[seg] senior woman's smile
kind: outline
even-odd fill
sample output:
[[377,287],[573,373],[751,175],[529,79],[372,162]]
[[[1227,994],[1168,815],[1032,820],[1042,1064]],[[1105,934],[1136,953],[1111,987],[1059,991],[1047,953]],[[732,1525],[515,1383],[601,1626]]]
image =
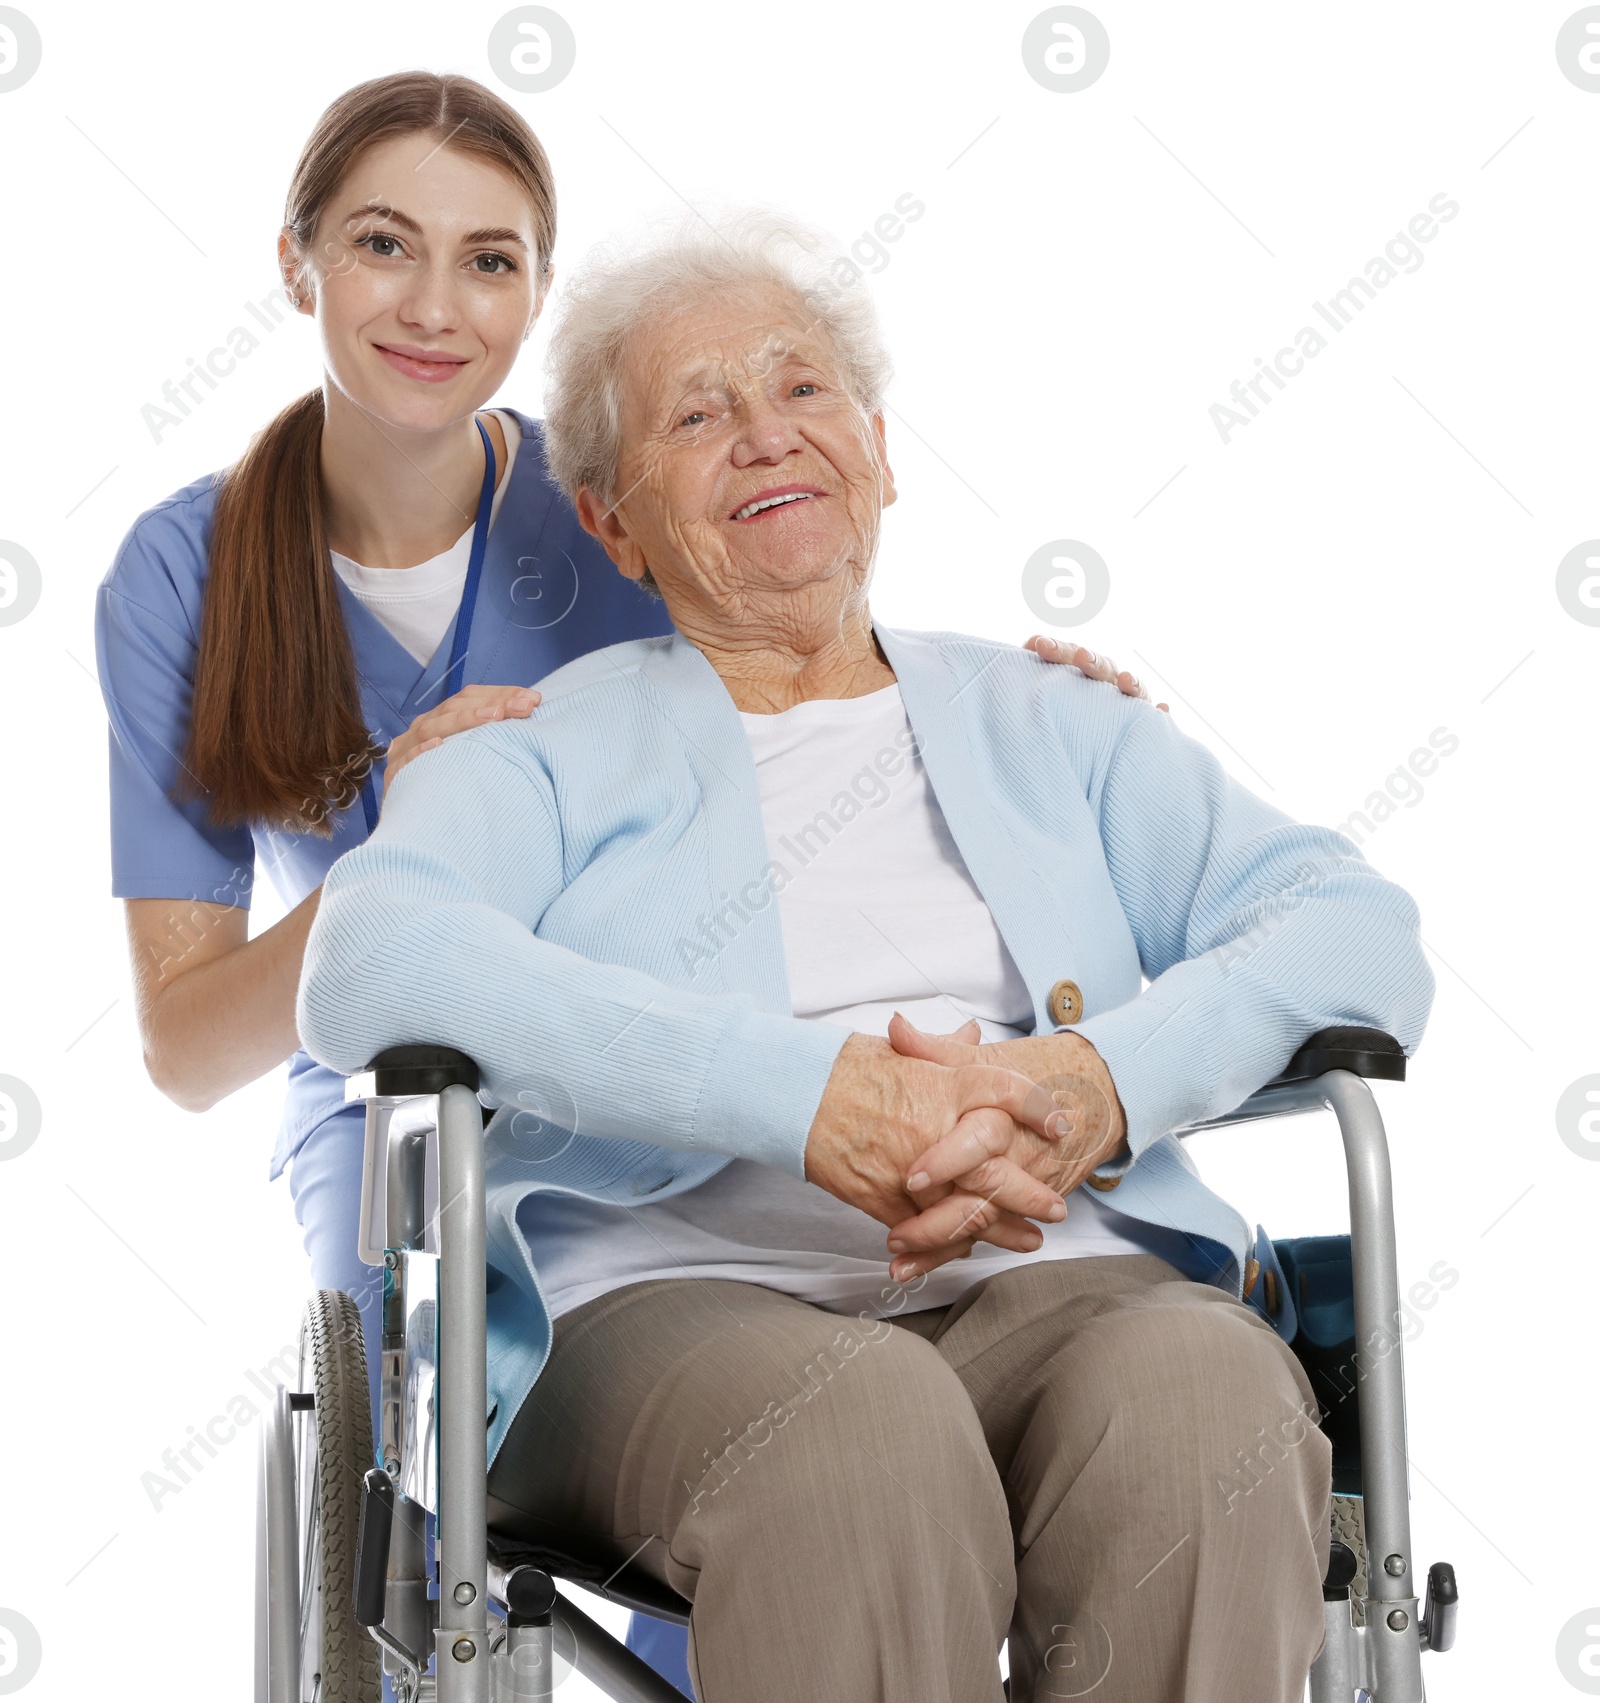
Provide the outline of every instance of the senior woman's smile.
[[[1155,708],[1007,644],[875,626],[866,600],[890,480],[881,406],[890,368],[864,286],[835,283],[834,249],[800,227],[760,214],[595,259],[570,282],[550,351],[549,466],[621,572],[660,591],[677,632],[586,656],[546,678],[535,714],[464,733],[409,764],[386,797],[377,832],[330,873],[307,949],[300,1029],[314,1055],[345,1072],[419,1035],[470,1054],[499,1110],[489,1128],[491,1513],[518,1542],[581,1530],[600,1578],[631,1561],[691,1600],[696,1694],[777,1703],[1001,1703],[996,1649],[1009,1636],[1013,1700],[1059,1696],[1062,1623],[1097,1628],[1115,1659],[1092,1683],[1099,1703],[1297,1703],[1323,1636],[1331,1454],[1314,1422],[1254,1487],[1218,1502],[1219,1475],[1274,1416],[1318,1411],[1300,1364],[1244,1288],[1257,1243],[1240,1214],[1204,1184],[1171,1131],[1230,1111],[1323,1026],[1365,1024],[1416,1045],[1432,990],[1412,904],[1335,832],[1298,824],[1248,793]],[[525,1111],[570,1107],[559,1129]]]
[[815,487],[800,485],[791,485],[782,487],[764,489],[735,511],[730,518],[735,522],[748,523],[783,506],[796,502],[824,496],[828,494]]

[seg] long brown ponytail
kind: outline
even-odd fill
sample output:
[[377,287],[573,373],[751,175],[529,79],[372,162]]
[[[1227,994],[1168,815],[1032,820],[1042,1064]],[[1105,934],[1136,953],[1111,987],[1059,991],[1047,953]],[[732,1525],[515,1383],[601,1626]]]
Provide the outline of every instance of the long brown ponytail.
[[[224,477],[216,505],[185,767],[193,792],[209,796],[212,820],[329,834],[332,814],[352,804],[377,753],[362,717],[356,670],[325,539],[320,464],[323,400],[315,390],[283,409]],[[304,253],[311,254],[322,213],[359,155],[375,144],[405,133],[438,134],[449,147],[503,167],[520,183],[534,207],[540,277],[548,266],[555,235],[555,194],[547,157],[531,129],[513,108],[472,79],[413,71],[375,79],[345,92],[321,116],[299,160],[288,194],[285,221]]]

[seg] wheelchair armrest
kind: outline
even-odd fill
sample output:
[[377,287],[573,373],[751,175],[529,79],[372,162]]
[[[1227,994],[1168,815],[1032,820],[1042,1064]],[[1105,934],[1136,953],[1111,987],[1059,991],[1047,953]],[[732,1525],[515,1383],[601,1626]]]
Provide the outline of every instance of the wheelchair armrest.
[[1384,1032],[1364,1027],[1345,1026],[1322,1029],[1300,1047],[1282,1073],[1266,1086],[1310,1080],[1337,1068],[1364,1078],[1403,1081],[1406,1075],[1406,1057],[1399,1041]]
[[1283,1071],[1227,1114],[1180,1126],[1171,1133],[1182,1139],[1197,1132],[1315,1109],[1326,1103],[1326,1095],[1316,1086],[1320,1078],[1335,1070],[1368,1079],[1405,1080],[1407,1059],[1398,1041],[1384,1032],[1368,1028],[1349,1026],[1320,1030],[1299,1048]]
[[387,1048],[369,1063],[365,1071],[348,1080],[346,1091],[346,1101],[376,1098],[397,1099],[438,1094],[449,1086],[462,1085],[477,1093],[481,1077],[475,1061],[456,1049],[426,1044],[406,1044]]
[[[403,1214],[397,1219],[390,1219],[391,1190],[396,1201],[408,1201],[413,1191],[405,1180],[413,1165],[417,1212],[431,1185],[423,1181],[433,1162],[423,1159],[421,1144],[401,1143],[401,1147],[417,1146],[408,1159],[392,1138],[430,1135],[435,1127],[432,1100],[459,1086],[476,1096],[481,1080],[475,1061],[459,1050],[428,1044],[404,1044],[384,1049],[363,1071],[345,1080],[345,1104],[365,1104],[365,1126],[357,1247],[363,1263],[378,1264],[390,1246],[422,1247],[422,1219]],[[491,1116],[487,1108],[479,1108],[480,1127]]]

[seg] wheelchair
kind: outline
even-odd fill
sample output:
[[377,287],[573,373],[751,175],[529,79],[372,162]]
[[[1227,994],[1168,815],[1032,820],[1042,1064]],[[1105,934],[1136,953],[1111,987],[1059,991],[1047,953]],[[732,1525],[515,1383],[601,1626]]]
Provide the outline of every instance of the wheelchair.
[[[380,1664],[403,1703],[548,1703],[564,1670],[575,1669],[616,1703],[681,1703],[681,1693],[555,1589],[561,1578],[632,1610],[687,1625],[691,1604],[627,1561],[610,1574],[550,1548],[533,1549],[487,1528],[484,1115],[474,1062],[453,1049],[416,1045],[389,1048],[347,1086],[347,1098],[367,1105],[360,1241],[364,1260],[384,1267],[380,1439],[373,1450],[367,1365],[356,1303],[337,1290],[314,1296],[302,1330],[299,1390],[280,1387],[263,1430],[257,1530],[255,1703],[376,1703]],[[1177,1135],[1328,1107],[1339,1121],[1349,1175],[1350,1235],[1258,1243],[1245,1271],[1246,1299],[1276,1322],[1307,1370],[1333,1450],[1333,1525],[1324,1591],[1325,1643],[1309,1674],[1311,1703],[1423,1703],[1421,1654],[1452,1647],[1459,1595],[1449,1563],[1429,1568],[1420,1605],[1410,1539],[1398,1279],[1390,1172],[1384,1126],[1366,1078],[1404,1080],[1405,1056],[1395,1040],[1372,1029],[1322,1030],[1299,1050],[1284,1073],[1226,1116],[1176,1130]]]

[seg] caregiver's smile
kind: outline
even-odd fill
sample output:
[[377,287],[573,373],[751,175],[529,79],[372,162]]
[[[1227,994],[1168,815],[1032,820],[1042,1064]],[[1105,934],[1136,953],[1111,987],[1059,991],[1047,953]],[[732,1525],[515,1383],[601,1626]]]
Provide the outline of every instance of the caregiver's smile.
[[426,383],[446,382],[458,376],[471,359],[468,355],[424,348],[403,343],[374,341],[373,347],[395,370],[404,376]]

